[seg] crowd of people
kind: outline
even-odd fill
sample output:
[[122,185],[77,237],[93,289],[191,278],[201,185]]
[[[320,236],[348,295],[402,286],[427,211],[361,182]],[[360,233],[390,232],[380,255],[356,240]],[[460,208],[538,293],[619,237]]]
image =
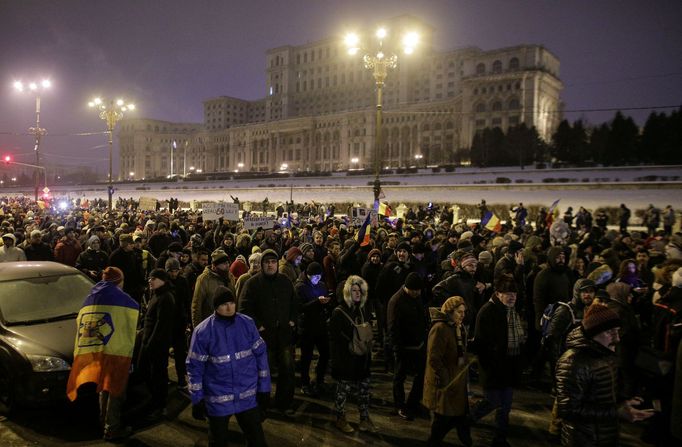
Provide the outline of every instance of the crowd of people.
[[[491,231],[480,223],[452,222],[452,211],[420,205],[400,219],[380,217],[374,226],[368,217],[361,225],[310,206],[269,227],[246,230],[241,221],[202,221],[201,212],[181,209],[140,211],[130,204],[113,210],[94,208],[60,211],[40,208],[26,198],[2,200],[0,261],[56,261],[75,267],[96,282],[87,305],[104,306],[121,299],[139,304],[139,336],[125,352],[151,393],[147,414],[152,421],[164,417],[168,390],[169,351],[174,356],[178,387],[191,395],[193,417],[208,420],[210,445],[227,446],[229,418],[234,414],[251,447],[267,445],[261,423],[269,413],[295,419],[294,396],[298,387],[303,395],[333,399],[335,427],[343,433],[381,431],[371,417],[372,361],[392,373],[394,414],[407,423],[427,411],[431,412],[430,446],[438,446],[452,428],[464,445],[472,445],[471,428],[489,413],[496,411],[494,446],[506,446],[514,389],[522,384],[549,383],[554,401],[548,438],[564,445],[618,445],[618,420],[647,421],[643,440],[658,445],[680,445],[682,422],[682,232],[673,232],[676,214],[647,211],[646,231],[630,231],[630,210],[623,204],[618,229],[610,229],[602,215],[595,219],[582,207],[574,218],[569,208],[560,218],[531,217],[521,203],[512,209],[517,217]],[[111,441],[131,434],[119,415],[128,368],[103,368],[100,376],[86,378],[99,384],[104,438]],[[346,418],[346,400],[355,388],[360,419],[356,427]],[[484,393],[478,400],[471,394],[469,384],[479,383]],[[270,405],[271,371],[276,372],[274,402]],[[311,371],[315,350],[318,354],[312,378]],[[408,394],[404,386],[410,377],[412,384]]]

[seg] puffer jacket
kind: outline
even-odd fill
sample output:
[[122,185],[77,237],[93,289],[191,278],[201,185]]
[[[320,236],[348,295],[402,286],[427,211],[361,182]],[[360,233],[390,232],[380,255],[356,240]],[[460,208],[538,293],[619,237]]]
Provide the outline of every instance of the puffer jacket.
[[563,421],[561,436],[563,445],[587,447],[596,446],[617,446],[619,437],[617,385],[617,358],[614,352],[592,340],[586,338],[581,327],[577,327],[569,333],[567,340],[567,350],[559,359],[556,370],[556,381],[558,412]]
[[267,348],[252,319],[246,315],[238,314],[233,318],[222,318],[213,314],[198,325],[193,334],[186,362],[192,403],[196,404],[203,400],[206,406],[207,414],[214,417],[225,416],[243,412],[257,406],[256,393],[269,393],[271,389],[270,375],[267,357]]
[[[438,414],[448,416],[462,416],[468,412],[467,382],[466,347],[466,331],[461,326],[462,347],[458,346],[457,331],[453,321],[444,313],[437,308],[429,308],[430,314],[433,324],[428,337],[427,360],[424,381],[424,389],[422,403],[430,410]],[[458,379],[454,380],[458,375]]]

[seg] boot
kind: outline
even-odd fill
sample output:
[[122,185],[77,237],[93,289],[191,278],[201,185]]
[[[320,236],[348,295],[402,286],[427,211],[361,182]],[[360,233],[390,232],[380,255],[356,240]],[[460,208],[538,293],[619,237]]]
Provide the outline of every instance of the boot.
[[380,430],[378,428],[369,417],[360,420],[359,428],[358,426],[359,431],[364,432],[376,433]]
[[342,432],[348,434],[352,433],[355,431],[352,426],[349,425],[347,421],[345,417],[346,416],[338,416],[335,423],[336,428],[337,428]]

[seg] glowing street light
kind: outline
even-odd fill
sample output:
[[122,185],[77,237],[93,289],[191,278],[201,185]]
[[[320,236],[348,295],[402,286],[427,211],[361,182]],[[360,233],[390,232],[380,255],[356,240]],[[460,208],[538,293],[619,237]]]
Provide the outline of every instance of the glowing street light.
[[95,97],[87,104],[91,108],[96,108],[99,112],[99,117],[106,122],[107,127],[109,151],[109,167],[108,190],[108,209],[112,210],[113,183],[113,174],[112,170],[113,166],[113,131],[117,122],[121,120],[126,112],[135,110],[135,105],[131,103],[126,103],[123,99],[111,100],[104,100],[99,97]]
[[[46,129],[40,127],[40,114],[41,94],[42,92],[51,88],[52,84],[49,79],[44,79],[39,83],[34,81],[30,82],[26,85],[20,80],[15,81],[13,84],[14,88],[19,92],[24,92],[26,88],[33,94],[35,95],[36,101],[36,125],[28,129],[29,134],[33,135],[35,140],[34,146],[34,150],[36,153],[36,168],[34,174],[35,178],[34,193],[34,199],[38,201],[40,178],[39,170],[40,168],[40,145],[43,135],[44,137],[47,133]],[[47,178],[45,174],[44,183],[47,188]]]
[[[366,69],[372,70],[376,85],[376,113],[374,159],[374,171],[375,177],[373,189],[374,195],[374,206],[378,211],[379,199],[381,193],[380,170],[380,158],[382,130],[382,117],[383,89],[389,69],[396,68],[398,61],[398,55],[390,49],[397,44],[386,39],[390,36],[389,30],[384,27],[379,27],[375,33],[375,40],[370,48],[363,48],[360,37],[354,33],[347,34],[344,39],[349,55],[354,56],[362,51],[364,65]],[[405,54],[412,54],[419,41],[419,35],[411,31],[404,35],[400,43]]]

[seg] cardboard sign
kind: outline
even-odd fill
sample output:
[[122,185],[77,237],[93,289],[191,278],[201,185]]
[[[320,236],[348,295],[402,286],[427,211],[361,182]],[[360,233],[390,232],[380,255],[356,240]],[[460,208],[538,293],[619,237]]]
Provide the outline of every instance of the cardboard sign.
[[250,230],[259,228],[260,227],[266,229],[273,227],[273,218],[266,216],[251,216],[244,219],[243,224],[244,229]]
[[367,216],[371,210],[366,208],[358,207],[354,207],[351,211],[351,221],[352,225],[361,226],[364,222]]
[[203,220],[206,221],[210,220],[217,221],[221,217],[225,220],[231,220],[235,221],[239,219],[239,205],[234,203],[218,202],[219,203],[205,202],[202,205],[202,212]]
[[157,201],[155,198],[145,197],[141,197],[140,196],[138,209],[141,210],[147,210],[152,211],[156,210],[156,207]]

